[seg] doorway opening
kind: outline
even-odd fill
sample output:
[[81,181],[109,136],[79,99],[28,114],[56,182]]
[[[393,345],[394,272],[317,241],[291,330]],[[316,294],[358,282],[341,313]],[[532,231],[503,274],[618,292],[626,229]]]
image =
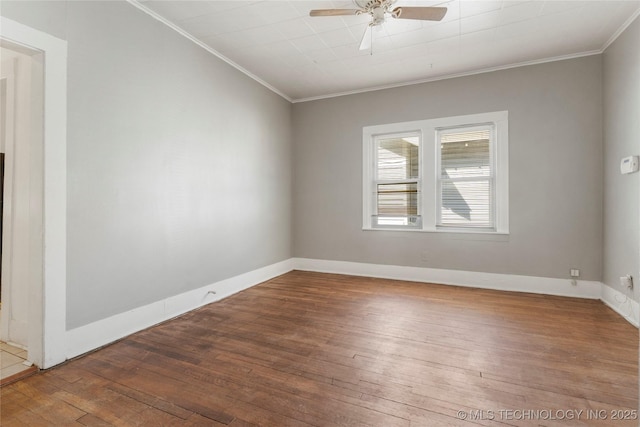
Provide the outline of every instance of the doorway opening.
[[0,380],[4,381],[31,367],[33,358],[30,352],[35,342],[42,339],[30,323],[36,322],[42,310],[34,296],[43,291],[43,224],[44,204],[43,160],[44,60],[43,53],[3,40],[0,44],[0,136],[0,180],[2,184],[2,197],[0,223],[1,236],[0,261],[0,344],[3,357]]

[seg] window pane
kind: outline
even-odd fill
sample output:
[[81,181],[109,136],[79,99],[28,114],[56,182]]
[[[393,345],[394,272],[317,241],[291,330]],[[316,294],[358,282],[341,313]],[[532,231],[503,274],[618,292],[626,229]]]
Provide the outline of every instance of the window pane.
[[490,129],[485,130],[450,133],[440,135],[441,151],[441,173],[443,178],[476,177],[491,175],[490,164]]
[[416,228],[421,226],[420,217],[416,216],[374,216],[373,220],[374,226],[382,226],[405,227],[411,227]]
[[468,227],[493,227],[491,210],[492,202],[491,187],[489,179],[480,181],[460,181],[456,182],[446,181],[441,182],[442,190],[441,225],[445,226]]
[[419,136],[412,137],[379,139],[377,142],[377,174],[378,180],[401,180],[415,178],[419,177]]
[[418,211],[417,206],[418,196],[417,183],[410,183],[406,184],[377,184],[377,211],[378,215],[417,215]]

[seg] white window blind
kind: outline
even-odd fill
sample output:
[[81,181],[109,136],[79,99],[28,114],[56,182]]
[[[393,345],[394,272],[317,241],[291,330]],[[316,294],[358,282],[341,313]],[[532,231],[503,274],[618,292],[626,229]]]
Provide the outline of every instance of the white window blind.
[[494,229],[493,198],[494,187],[493,182],[493,163],[491,154],[492,126],[484,126],[480,128],[466,129],[451,129],[438,131],[440,173],[438,181],[439,200],[437,226],[442,227],[470,227]]

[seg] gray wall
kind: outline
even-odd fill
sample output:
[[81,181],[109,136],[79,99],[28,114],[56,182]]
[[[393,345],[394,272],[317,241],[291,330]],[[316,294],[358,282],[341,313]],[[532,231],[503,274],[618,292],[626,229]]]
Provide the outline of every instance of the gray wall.
[[604,205],[604,260],[603,283],[630,296],[634,294],[620,286],[619,277],[628,274],[634,275],[636,300],[640,292],[640,228],[640,174],[620,175],[619,165],[622,158],[631,155],[640,155],[640,17],[636,19],[604,53],[604,124],[605,158],[604,177],[605,186]]
[[[602,118],[602,69],[600,55],[379,91],[296,104],[293,108],[294,147],[294,255],[298,257],[563,278],[568,278],[570,268],[580,268],[582,279],[600,281],[602,272],[603,173]],[[362,231],[362,126],[486,112],[509,110],[510,153],[510,235],[505,237],[454,234],[377,231]]]
[[291,104],[173,31],[125,2],[67,2],[56,3],[2,2],[2,15],[68,40],[68,244],[67,325],[69,329],[292,257],[291,249]]

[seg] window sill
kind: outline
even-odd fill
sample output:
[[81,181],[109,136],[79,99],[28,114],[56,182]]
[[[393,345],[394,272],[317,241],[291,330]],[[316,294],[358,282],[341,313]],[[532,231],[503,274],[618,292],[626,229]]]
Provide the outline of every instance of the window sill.
[[388,231],[394,232],[398,231],[403,232],[432,233],[440,234],[457,235],[455,234],[464,235],[503,236],[510,236],[510,231],[503,231],[464,229],[429,229],[407,228],[403,228],[399,227],[395,228],[389,227],[372,227],[368,228],[363,226],[362,231]]

